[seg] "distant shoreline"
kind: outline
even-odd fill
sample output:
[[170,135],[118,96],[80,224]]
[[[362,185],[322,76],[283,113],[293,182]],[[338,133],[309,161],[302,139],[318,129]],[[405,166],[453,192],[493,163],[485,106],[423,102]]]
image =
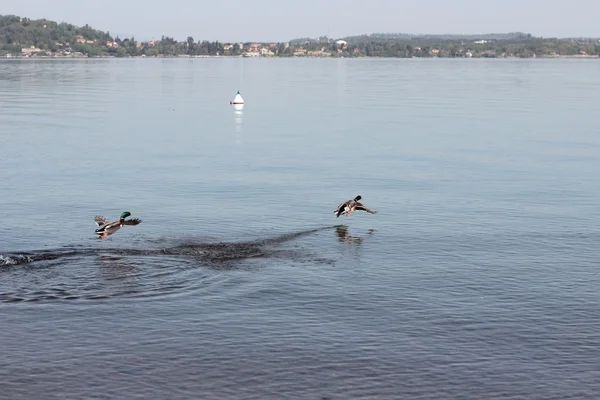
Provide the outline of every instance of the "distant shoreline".
[[546,55],[530,57],[517,57],[513,56],[497,57],[399,57],[371,56],[347,57],[300,56],[284,57],[273,56],[263,57],[245,57],[241,55],[217,55],[187,56],[175,55],[177,56],[131,56],[127,57],[105,56],[95,56],[79,55],[77,56],[0,56],[0,60],[46,60],[50,59],[55,60],[84,59],[200,59],[204,58],[219,59],[230,59],[234,58],[247,59],[349,59],[353,60],[364,59],[395,59],[399,60],[418,59],[439,59],[444,60],[467,59],[506,60],[513,60],[518,59],[527,60],[544,59],[542,60],[559,59],[600,59],[599,55]]
[[164,35],[159,39],[147,41],[137,41],[134,37],[126,38],[113,37],[107,32],[97,30],[87,25],[80,27],[70,24],[42,19],[37,20],[13,15],[0,16],[0,57],[11,58],[112,58],[146,57],[151,58],[199,58],[236,57],[259,58],[422,58],[495,58],[594,59],[600,57],[600,38],[551,38],[535,37],[528,33],[518,32],[499,34],[465,35],[436,35],[388,34],[384,33],[334,38],[326,37],[296,39],[280,42],[227,42],[196,40],[189,35],[183,42]]

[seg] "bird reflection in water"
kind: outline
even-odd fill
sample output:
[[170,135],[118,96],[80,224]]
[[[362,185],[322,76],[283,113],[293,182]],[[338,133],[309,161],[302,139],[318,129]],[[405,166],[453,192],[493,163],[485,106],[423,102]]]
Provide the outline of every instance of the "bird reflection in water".
[[336,226],[336,233],[339,242],[344,243],[349,243],[359,245],[361,245],[364,239],[371,236],[376,231],[373,229],[369,229],[366,234],[362,235],[351,235],[349,231],[348,232],[348,227],[344,225]]

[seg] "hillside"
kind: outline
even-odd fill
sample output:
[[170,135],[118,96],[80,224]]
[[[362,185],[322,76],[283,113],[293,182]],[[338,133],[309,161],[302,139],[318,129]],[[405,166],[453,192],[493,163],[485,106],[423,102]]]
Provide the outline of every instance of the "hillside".
[[533,38],[531,34],[516,32],[517,33],[489,34],[417,34],[395,33],[376,33],[368,35],[349,36],[343,39],[349,42],[361,42],[367,40],[413,40],[417,39],[424,40],[452,41],[499,40],[524,40]]
[[7,51],[19,51],[20,48],[33,46],[42,50],[47,50],[56,51],[62,45],[70,45],[77,42],[77,37],[80,36],[79,42],[84,43],[101,42],[112,41],[113,39],[108,32],[103,32],[92,28],[87,25],[83,27],[78,27],[64,22],[60,23],[43,19],[37,20],[33,20],[12,15],[0,16],[0,49]]
[[45,19],[35,20],[12,15],[0,16],[0,57],[196,57],[219,56],[272,57],[384,57],[404,58],[421,57],[492,57],[597,57],[600,53],[600,41],[596,39],[552,39],[536,38],[529,34],[519,32],[502,34],[460,35],[418,35],[398,33],[379,33],[346,37],[341,41],[325,37],[296,39],[281,43],[228,43],[197,41],[191,36],[184,41],[178,41],[166,36],[147,42],[138,42],[133,38],[113,38],[109,33],[94,29],[87,25],[80,27],[63,22],[59,23]]
[[[490,41],[509,40],[513,41],[520,40],[527,40],[532,38],[533,35],[519,32],[507,33],[496,34],[492,33],[486,34],[420,34],[398,33],[377,33],[348,36],[341,38],[348,43],[361,43],[366,41],[373,42],[380,42],[393,41],[400,42],[423,41],[468,41],[483,40]],[[321,37],[317,39],[311,38],[302,38],[292,39],[289,43],[309,43],[313,42],[326,43],[332,40],[325,37]]]

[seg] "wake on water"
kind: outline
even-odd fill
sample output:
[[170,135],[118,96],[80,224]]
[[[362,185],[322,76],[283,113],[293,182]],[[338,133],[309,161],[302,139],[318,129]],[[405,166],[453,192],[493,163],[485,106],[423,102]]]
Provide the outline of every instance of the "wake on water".
[[295,239],[329,229],[339,229],[345,226],[337,225],[283,234],[275,237],[251,241],[231,242],[202,242],[186,240],[167,248],[155,249],[135,249],[80,247],[64,247],[60,249],[31,251],[27,252],[0,254],[0,266],[11,266],[71,257],[100,255],[110,253],[118,255],[145,256],[175,256],[199,258],[212,263],[222,263],[252,258],[261,258],[277,256],[281,256],[282,252],[275,249],[276,246]]

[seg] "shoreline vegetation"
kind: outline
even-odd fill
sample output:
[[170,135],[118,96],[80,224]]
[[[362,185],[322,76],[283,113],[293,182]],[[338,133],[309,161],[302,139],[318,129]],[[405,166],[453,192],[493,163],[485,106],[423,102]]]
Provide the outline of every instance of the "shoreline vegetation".
[[600,55],[600,40],[596,38],[571,38],[563,39],[534,37],[530,34],[518,33],[471,35],[419,35],[382,33],[332,39],[327,37],[295,39],[285,42],[243,42],[229,43],[196,41],[190,36],[183,42],[163,35],[160,40],[136,41],[134,37],[122,39],[87,26],[79,27],[63,22],[59,23],[43,19],[37,20],[11,15],[0,16],[0,58],[75,58],[136,57],[140,58],[185,57],[203,58],[208,57],[296,57],[319,58],[329,57],[360,58],[533,58],[556,59],[574,58],[583,59],[598,59]]

